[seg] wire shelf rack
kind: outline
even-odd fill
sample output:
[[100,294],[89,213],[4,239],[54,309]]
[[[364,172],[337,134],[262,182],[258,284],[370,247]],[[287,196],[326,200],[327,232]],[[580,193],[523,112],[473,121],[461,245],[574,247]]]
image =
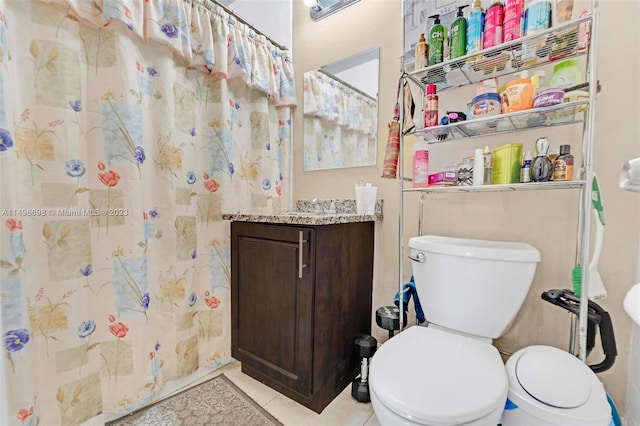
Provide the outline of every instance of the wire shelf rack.
[[588,109],[589,100],[578,100],[580,101],[567,102],[547,107],[538,108],[464,121],[414,130],[412,134],[423,138],[429,143],[439,143],[481,136],[486,136],[540,127],[546,127],[584,122],[584,112]]
[[588,16],[583,18],[563,24],[533,35],[523,37],[494,47],[453,59],[409,73],[407,77],[419,85],[435,84],[438,91],[470,84],[494,77],[515,73],[568,57],[576,57],[587,53],[588,40],[580,40],[580,33],[581,25],[589,26],[592,17]]

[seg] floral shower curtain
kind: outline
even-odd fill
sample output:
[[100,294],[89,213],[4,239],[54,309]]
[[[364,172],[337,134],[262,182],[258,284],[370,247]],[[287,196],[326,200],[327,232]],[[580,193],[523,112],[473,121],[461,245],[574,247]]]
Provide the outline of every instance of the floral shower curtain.
[[372,165],[376,162],[377,100],[346,85],[341,81],[319,71],[309,71],[304,73],[304,170],[316,170],[320,169]]
[[290,107],[295,104],[293,71],[287,54],[207,0],[0,0],[0,197],[2,216],[0,236],[0,315],[4,357],[0,370],[0,424],[76,425],[103,413],[126,413],[151,403],[167,390],[171,379],[188,379],[199,370],[218,367],[230,360],[229,224],[221,219],[222,212],[287,210]]

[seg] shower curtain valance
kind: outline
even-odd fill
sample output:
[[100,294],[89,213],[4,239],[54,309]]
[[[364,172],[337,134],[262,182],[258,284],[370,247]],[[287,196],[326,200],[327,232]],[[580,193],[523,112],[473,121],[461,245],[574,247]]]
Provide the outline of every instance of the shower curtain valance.
[[339,126],[345,129],[357,131],[364,135],[373,136],[377,131],[377,104],[376,100],[360,93],[347,86],[340,81],[332,78],[318,71],[306,71],[304,75],[304,83],[303,87],[304,97],[304,116],[314,118],[318,118],[328,121],[333,126]]
[[266,37],[240,21],[216,4],[208,0],[98,0],[91,2],[84,0],[40,0],[46,3],[55,4],[66,9],[68,19],[79,21],[95,28],[122,25],[126,26],[130,32],[148,43],[159,43],[171,47],[176,55],[188,62],[187,70],[198,70],[221,78],[242,80],[249,86],[262,92],[278,106],[295,106],[296,101],[293,66],[288,53],[275,45]]

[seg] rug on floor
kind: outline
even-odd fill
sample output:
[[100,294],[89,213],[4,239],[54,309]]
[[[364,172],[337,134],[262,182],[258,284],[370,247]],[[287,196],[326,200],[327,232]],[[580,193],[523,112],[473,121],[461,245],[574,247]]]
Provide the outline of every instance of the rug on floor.
[[280,422],[267,412],[223,374],[214,378],[126,416],[107,423],[105,426],[203,426],[214,425],[237,426],[283,426]]

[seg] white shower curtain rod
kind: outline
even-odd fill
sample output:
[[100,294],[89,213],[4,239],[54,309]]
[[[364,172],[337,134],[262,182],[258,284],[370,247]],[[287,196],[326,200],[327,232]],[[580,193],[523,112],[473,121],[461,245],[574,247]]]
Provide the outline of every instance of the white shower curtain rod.
[[287,47],[279,43],[278,43],[251,24],[239,16],[234,12],[224,5],[216,0],[195,0],[194,3],[200,3],[205,7],[210,10],[212,5],[216,4],[215,5],[220,7],[239,21],[245,25],[249,27],[257,33],[263,36],[272,44],[282,50],[289,50]]
[[326,76],[342,84],[353,91],[369,100],[374,101],[372,102],[377,102],[377,99],[360,89],[354,86],[332,74],[326,71],[322,68],[319,68],[317,71]]

